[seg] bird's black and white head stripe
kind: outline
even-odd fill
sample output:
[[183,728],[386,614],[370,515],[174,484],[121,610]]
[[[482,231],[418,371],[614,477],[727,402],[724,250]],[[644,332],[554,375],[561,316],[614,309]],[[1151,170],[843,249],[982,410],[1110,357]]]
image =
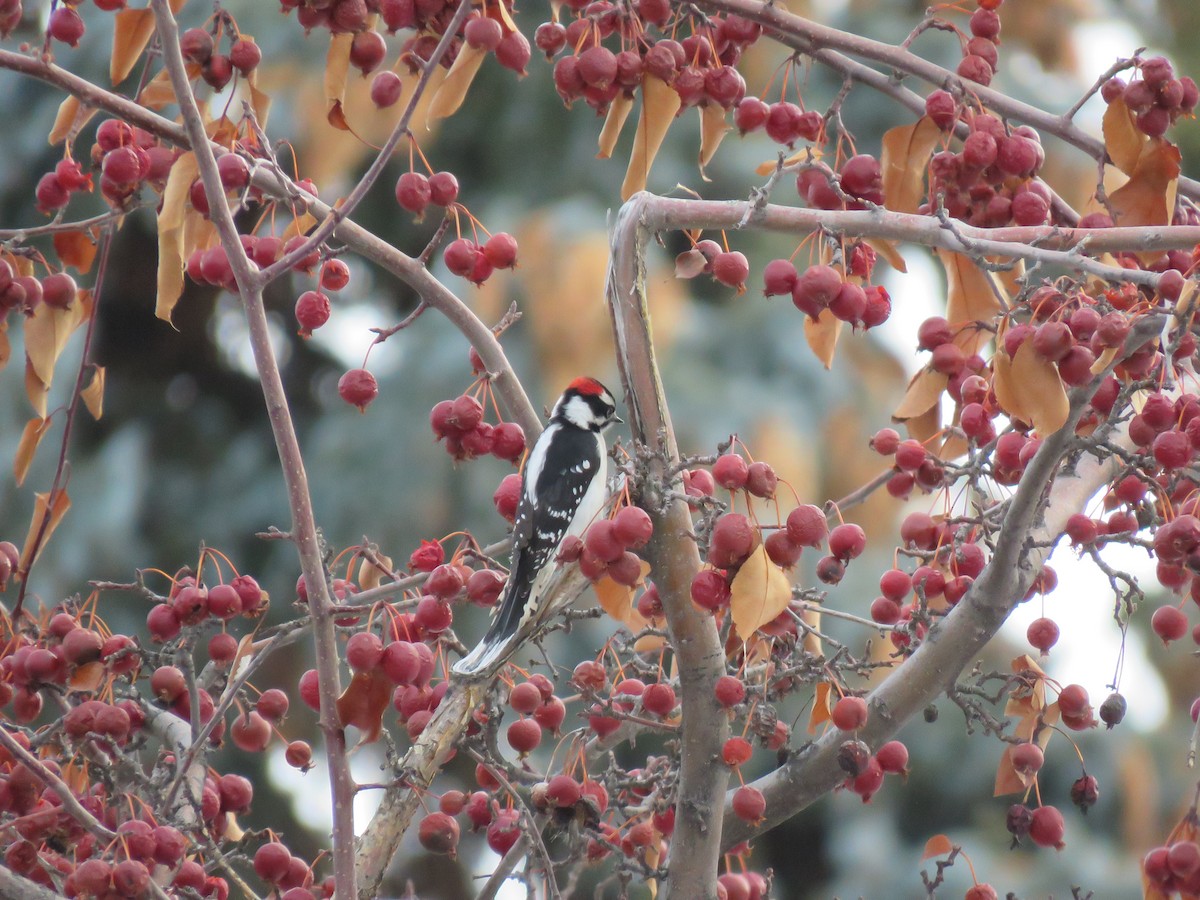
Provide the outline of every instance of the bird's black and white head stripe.
[[557,402],[551,415],[551,422],[562,421],[582,429],[599,432],[617,420],[615,400],[610,392],[600,382],[588,377],[580,377],[572,381]]

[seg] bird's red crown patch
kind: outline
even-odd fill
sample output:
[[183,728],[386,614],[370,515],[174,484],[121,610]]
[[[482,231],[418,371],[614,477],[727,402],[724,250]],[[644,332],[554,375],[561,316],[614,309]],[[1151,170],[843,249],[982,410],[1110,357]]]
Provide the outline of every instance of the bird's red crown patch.
[[606,390],[602,384],[593,378],[589,377],[578,377],[570,383],[569,388],[583,395],[596,396],[602,395]]

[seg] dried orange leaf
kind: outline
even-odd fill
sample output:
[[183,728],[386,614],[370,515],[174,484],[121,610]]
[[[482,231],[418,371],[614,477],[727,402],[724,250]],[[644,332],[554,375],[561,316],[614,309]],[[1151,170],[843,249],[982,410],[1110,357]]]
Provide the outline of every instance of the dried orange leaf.
[[83,106],[80,100],[74,96],[68,96],[60,105],[54,122],[48,137],[48,142],[52,145],[60,143],[77,130],[81,128],[96,112],[95,108]]
[[917,417],[936,407],[942,394],[947,386],[949,377],[945,374],[929,368],[924,368],[917,373],[910,382],[904,396],[892,415],[894,421],[903,422]]
[[667,84],[653,75],[647,74],[643,77],[642,94],[642,104],[630,159],[621,191],[622,200],[628,200],[633,194],[645,189],[649,171],[668,130],[681,106],[680,96]]
[[22,485],[37,449],[52,420],[48,417],[44,418],[37,416],[28,421],[22,433],[14,459],[14,479],[18,487]]
[[1161,138],[1155,138],[1147,142],[1140,155],[1127,183],[1108,196],[1115,224],[1121,226],[1165,225],[1170,223],[1174,208],[1177,183],[1180,172],[1181,151],[1173,144]]
[[922,857],[922,861],[929,859],[936,856],[946,855],[952,851],[954,845],[946,835],[942,834],[938,834],[928,839],[925,846]]
[[924,413],[909,419],[903,423],[908,433],[909,437],[924,445],[929,445],[942,430],[940,404],[932,407]]
[[327,54],[323,83],[328,118],[333,116],[335,109],[340,110],[344,97],[349,67],[350,51],[353,37],[351,33],[332,34]]
[[1069,414],[1069,399],[1056,367],[1034,348],[1032,340],[1026,340],[1017,351],[1012,361],[1011,386],[1019,399],[1019,404],[1028,420],[1041,436],[1048,436],[1063,426]]
[[182,230],[180,254],[185,261],[197,250],[206,250],[219,243],[219,237],[214,223],[190,207],[185,213]]
[[90,270],[97,251],[97,246],[89,233],[80,229],[56,233],[53,237],[53,245],[60,261],[65,266],[74,268],[81,274],[85,274]]
[[997,797],[1017,793],[1023,793],[1029,786],[1035,776],[1022,772],[1018,772],[1015,768],[1012,760],[1013,744],[1006,744],[998,765],[994,782],[993,796]]
[[785,573],[768,558],[764,545],[760,545],[743,563],[730,585],[731,594],[730,607],[733,621],[740,635],[745,639],[754,634],[759,628],[775,619],[788,607],[791,599],[791,585]]
[[[30,372],[41,384],[47,391],[52,383],[54,368],[68,341],[77,328],[90,318],[93,308],[91,292],[80,290],[71,304],[65,310],[40,303],[25,323],[25,343]],[[45,409],[38,409],[39,414],[45,416]]]
[[942,130],[927,116],[922,116],[916,123],[891,128],[883,135],[881,161],[884,203],[887,208],[901,213],[915,213],[925,193],[924,183],[926,170],[933,151],[942,137]]
[[447,73],[446,77],[435,93],[429,107],[428,119],[436,119],[448,117],[459,109],[487,53],[484,48],[464,45]]
[[[592,584],[599,604],[611,618],[627,627],[632,631],[638,631],[646,625],[647,621],[637,610],[633,602],[635,588],[622,586],[606,575]],[[648,563],[642,562],[642,580],[650,570]]]
[[92,381],[81,392],[81,397],[89,412],[95,420],[101,419],[103,414],[103,401],[106,372],[104,366],[95,366],[93,373]]
[[990,340],[991,333],[975,326],[976,322],[990,323],[1001,309],[1001,305],[988,274],[981,269],[967,256],[938,248],[937,253],[947,275],[948,294],[946,318],[955,332],[954,341],[967,356],[977,352]]
[[392,577],[392,570],[393,562],[391,558],[382,554],[377,554],[374,560],[363,559],[359,571],[358,581],[362,590],[368,590],[379,586],[384,577]]
[[702,174],[705,166],[709,164],[725,135],[731,129],[726,120],[727,112],[725,108],[717,104],[710,104],[700,107],[701,125],[701,146],[699,156],[699,165]]
[[27,397],[33,409],[37,415],[44,417],[47,413],[48,404],[49,386],[42,382],[36,373],[27,355],[25,367],[25,385]]
[[110,67],[111,84],[116,85],[122,82],[130,73],[145,49],[155,29],[155,19],[152,9],[123,9],[116,14]]
[[1105,349],[1095,361],[1089,370],[1093,375],[1098,374],[1103,371],[1111,364],[1118,354],[1124,348],[1113,347]]
[[1020,686],[1010,693],[1004,712],[1005,716],[1016,716],[1023,719],[1031,715],[1041,713],[1045,708],[1045,676],[1043,671],[1033,659],[1026,654],[1013,659],[1010,666],[1014,673],[1023,677]]
[[493,5],[485,5],[486,13],[489,17],[494,18],[501,22],[506,34],[510,34],[519,30],[504,3],[498,3]]
[[286,243],[287,240],[298,235],[306,235],[317,223],[316,218],[307,212],[293,219],[287,226],[281,236],[282,240]]
[[71,690],[89,692],[96,691],[103,682],[106,671],[105,664],[97,659],[79,666],[71,673],[68,684]]
[[[784,159],[782,165],[786,167],[802,162],[808,162],[821,159],[823,154],[818,146],[803,147]],[[755,170],[757,175],[765,177],[773,174],[779,164],[778,159],[772,159],[759,164]]]
[[808,734],[815,734],[820,725],[830,720],[830,716],[833,703],[831,685],[827,682],[821,682],[816,685],[813,706],[808,725]]
[[633,98],[622,91],[611,101],[598,141],[597,159],[607,159],[611,157],[613,150],[633,105]]
[[6,321],[0,323],[0,371],[6,366],[11,357],[11,345],[7,333],[8,326]]
[[[35,508],[28,533],[24,544],[18,569],[23,573],[28,572],[30,567],[44,548],[71,505],[68,494],[64,488],[53,492],[53,501],[50,493],[40,493],[35,495]],[[31,554],[40,533],[41,538],[36,554]]]
[[157,273],[157,292],[155,316],[170,323],[173,309],[182,292],[184,284],[183,226],[185,212],[189,209],[188,196],[190,185],[198,173],[198,167],[194,154],[188,150],[175,161],[169,172],[157,221],[159,253]]
[[[242,665],[252,656],[254,643],[254,633],[248,633],[241,638],[229,669],[231,677],[236,678],[241,672]],[[261,608],[265,608],[269,603],[265,590]]]
[[269,95],[257,87],[256,80],[253,72],[249,79],[250,103],[260,128],[266,130],[272,101]]
[[176,101],[174,90],[167,70],[163,69],[148,81],[139,94],[137,99],[140,104],[156,110]]
[[906,262],[893,241],[880,238],[868,238],[867,242],[893,269],[902,274],[907,272]]
[[829,309],[821,310],[818,318],[815,322],[809,317],[805,317],[804,324],[805,335],[810,348],[827,369],[831,367],[843,322],[832,314]]
[[682,279],[691,279],[703,273],[708,264],[708,260],[700,250],[693,248],[677,255],[675,262],[675,277]]
[[389,706],[394,687],[387,677],[379,670],[368,672],[357,672],[336,702],[338,716],[343,726],[356,726],[362,733],[359,744],[373,743],[378,740],[381,732],[383,715]]
[[1106,150],[1114,165],[1128,175],[1132,175],[1148,138],[1138,129],[1133,115],[1125,103],[1123,98],[1118,96],[1107,107],[1102,120],[1102,131]]

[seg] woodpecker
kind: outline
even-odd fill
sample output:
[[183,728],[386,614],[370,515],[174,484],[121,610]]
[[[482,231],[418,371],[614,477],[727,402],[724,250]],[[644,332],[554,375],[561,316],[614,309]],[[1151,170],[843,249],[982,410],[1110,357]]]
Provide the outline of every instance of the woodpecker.
[[452,668],[458,676],[477,676],[506,659],[528,636],[542,618],[545,586],[556,568],[557,550],[568,535],[580,536],[601,511],[607,499],[607,451],[603,431],[618,421],[613,395],[594,378],[580,377],[572,381],[554,405],[547,427],[533,446],[524,469],[514,524],[510,573],[488,630],[478,645]]

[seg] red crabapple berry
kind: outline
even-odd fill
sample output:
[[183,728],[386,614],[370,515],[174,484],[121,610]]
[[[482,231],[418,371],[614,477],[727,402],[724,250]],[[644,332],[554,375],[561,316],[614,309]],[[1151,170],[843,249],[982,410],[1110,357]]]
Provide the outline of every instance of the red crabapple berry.
[[733,812],[742,820],[756,825],[763,820],[766,806],[765,797],[758,789],[748,785],[744,785],[735,792],[732,802]]
[[745,698],[745,687],[741,680],[732,675],[723,675],[718,679],[714,688],[715,697],[720,705],[727,709],[734,707]]
[[348,266],[342,259],[328,259],[322,266],[320,277],[320,286],[326,290],[335,292],[343,289],[348,285],[350,278],[350,271]]
[[876,754],[876,758],[885,773],[907,775],[909,755],[905,744],[897,740],[893,740],[880,747]]
[[845,523],[834,528],[830,531],[828,540],[831,555],[844,562],[855,558],[861,554],[865,548],[866,538],[864,530],[859,525],[851,523]]
[[491,266],[496,269],[504,269],[511,268],[516,265],[517,251],[517,241],[510,233],[498,232],[489,237],[482,247],[483,255]]
[[1056,644],[1060,636],[1060,629],[1052,619],[1045,617],[1040,617],[1030,624],[1027,630],[1027,638],[1032,646],[1037,649],[1043,654],[1047,654],[1052,647]]
[[452,273],[464,277],[470,277],[475,270],[476,261],[482,254],[477,244],[469,239],[459,238],[449,244],[443,254],[443,258],[448,270]]
[[460,835],[459,825],[455,819],[439,811],[428,814],[419,824],[419,839],[422,846],[430,852],[455,857]]
[[379,395],[377,380],[370,371],[362,368],[348,370],[338,381],[338,393],[343,401],[358,408],[360,412],[365,412],[366,407]]
[[396,200],[401,207],[419,217],[422,216],[431,199],[431,191],[427,177],[420,173],[414,172],[408,172],[401,175],[398,179],[395,190]]
[[739,293],[745,290],[745,280],[749,274],[749,264],[744,254],[738,251],[729,251],[717,254],[711,263],[711,272],[715,280],[727,286],[738,289]]
[[1061,812],[1053,806],[1043,806],[1033,811],[1029,834],[1034,843],[1040,846],[1054,848],[1060,851],[1065,845],[1063,839],[1065,824]]
[[1031,776],[1037,773],[1044,764],[1044,754],[1040,746],[1035,743],[1025,742],[1014,746],[1011,753],[1011,760],[1014,770],[1021,775]]
[[459,191],[459,185],[457,179],[450,171],[440,171],[429,176],[430,200],[433,204],[444,207],[449,207],[456,201]]
[[751,744],[743,737],[732,737],[725,742],[722,752],[722,759],[729,768],[736,768],[740,766],[751,758],[753,751]]
[[304,337],[310,337],[314,331],[325,325],[331,315],[331,305],[328,296],[318,291],[309,290],[301,294],[296,303],[295,310],[295,316],[300,328],[299,334]]
[[787,532],[792,541],[801,546],[817,548],[824,542],[828,533],[828,527],[825,514],[819,507],[812,505],[801,505],[789,513],[786,522]]
[[794,288],[798,277],[798,273],[794,264],[789,259],[776,259],[768,263],[763,269],[764,295],[771,296],[790,295]]
[[1165,646],[1174,641],[1182,638],[1189,630],[1187,615],[1180,608],[1170,605],[1165,605],[1156,610],[1151,619],[1151,626],[1156,635],[1162,640]]
[[393,106],[400,98],[403,87],[403,83],[399,75],[389,70],[384,70],[374,75],[370,88],[370,96],[372,101],[377,108],[387,108]]
[[836,727],[843,731],[854,731],[865,725],[868,718],[868,709],[866,701],[862,697],[847,696],[841,698],[834,706],[830,714],[831,720]]
[[735,453],[727,453],[718,457],[712,467],[712,474],[715,482],[728,490],[735,491],[745,487],[748,476],[748,465],[743,457]]

